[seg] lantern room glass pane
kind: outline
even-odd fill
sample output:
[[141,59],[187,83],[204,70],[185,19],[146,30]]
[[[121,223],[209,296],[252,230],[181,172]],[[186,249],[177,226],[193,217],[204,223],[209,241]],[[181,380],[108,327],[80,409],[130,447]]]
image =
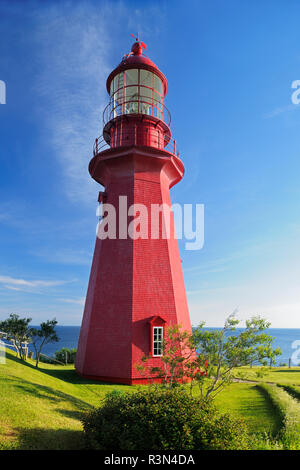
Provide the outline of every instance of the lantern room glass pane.
[[154,74],[154,90],[158,92],[159,94],[163,96],[163,84],[161,80],[158,76]]
[[149,71],[141,69],[140,72],[140,85],[150,87],[152,90],[153,86],[153,73]]
[[125,101],[124,99],[125,107],[125,114],[136,113],[138,113],[138,102],[139,98],[138,91],[138,86],[134,85],[130,86],[128,86],[124,89],[125,93]]
[[123,88],[123,72],[119,74],[114,78],[114,84],[113,89],[114,87],[114,92],[118,91],[121,88]]
[[142,98],[140,102],[140,113],[147,115],[152,115],[152,104],[150,103],[146,100]]
[[152,104],[152,100],[153,90],[143,86],[140,86],[140,92],[141,100],[144,101],[148,102],[148,103]]
[[125,95],[125,101],[132,100],[138,100],[138,86],[132,85],[133,86],[128,86],[124,89]]
[[154,106],[160,106],[163,101],[163,100],[162,96],[158,94],[155,91],[154,93],[154,97],[153,95],[154,102]]
[[138,85],[138,69],[130,69],[125,71],[125,86],[132,85]]
[[142,86],[140,86],[140,113],[148,115],[152,115],[152,96],[153,92],[152,89],[147,88]]
[[123,87],[124,73],[122,72],[115,77],[113,81],[114,82],[113,86],[114,94],[114,98],[119,104],[122,103],[123,99]]
[[118,74],[113,80],[113,88],[114,92],[116,92],[118,88],[117,86],[118,80]]

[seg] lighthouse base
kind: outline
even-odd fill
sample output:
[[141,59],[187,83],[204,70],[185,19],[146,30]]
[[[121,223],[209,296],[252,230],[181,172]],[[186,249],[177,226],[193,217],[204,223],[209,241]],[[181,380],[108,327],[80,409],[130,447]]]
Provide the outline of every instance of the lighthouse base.
[[[106,377],[102,377],[90,375],[82,374],[77,371],[78,375],[83,378],[86,379],[93,381],[102,382],[107,384],[112,383],[110,384],[132,385],[149,385],[149,383],[154,383],[159,384],[163,382],[163,379],[157,378],[126,378]],[[189,378],[185,378],[187,379],[181,379],[177,382],[184,383],[188,383],[192,380]]]

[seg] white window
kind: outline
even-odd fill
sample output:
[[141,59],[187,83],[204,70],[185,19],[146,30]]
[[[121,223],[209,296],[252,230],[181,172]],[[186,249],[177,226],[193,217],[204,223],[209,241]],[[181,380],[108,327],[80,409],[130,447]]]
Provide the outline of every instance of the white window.
[[153,338],[152,351],[153,357],[162,356],[163,354],[163,327],[153,327]]

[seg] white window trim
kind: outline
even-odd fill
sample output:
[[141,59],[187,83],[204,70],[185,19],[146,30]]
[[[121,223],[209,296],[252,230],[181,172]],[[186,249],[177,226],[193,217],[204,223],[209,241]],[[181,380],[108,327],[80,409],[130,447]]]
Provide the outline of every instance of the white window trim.
[[[163,355],[162,347],[163,345],[163,326],[153,326],[152,329],[152,353],[153,357],[162,357]],[[161,336],[162,340],[160,341],[154,340],[154,332],[155,328],[157,330],[161,330]],[[156,343],[160,343],[161,345],[161,354],[155,354],[154,351],[154,344]]]

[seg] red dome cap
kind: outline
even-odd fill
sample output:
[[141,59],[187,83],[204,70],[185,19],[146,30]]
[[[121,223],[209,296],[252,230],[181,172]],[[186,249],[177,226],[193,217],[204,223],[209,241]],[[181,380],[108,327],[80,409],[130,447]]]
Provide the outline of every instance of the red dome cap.
[[141,55],[144,47],[144,49],[146,49],[146,45],[142,42],[138,41],[134,43],[131,49],[131,52],[135,55]]

